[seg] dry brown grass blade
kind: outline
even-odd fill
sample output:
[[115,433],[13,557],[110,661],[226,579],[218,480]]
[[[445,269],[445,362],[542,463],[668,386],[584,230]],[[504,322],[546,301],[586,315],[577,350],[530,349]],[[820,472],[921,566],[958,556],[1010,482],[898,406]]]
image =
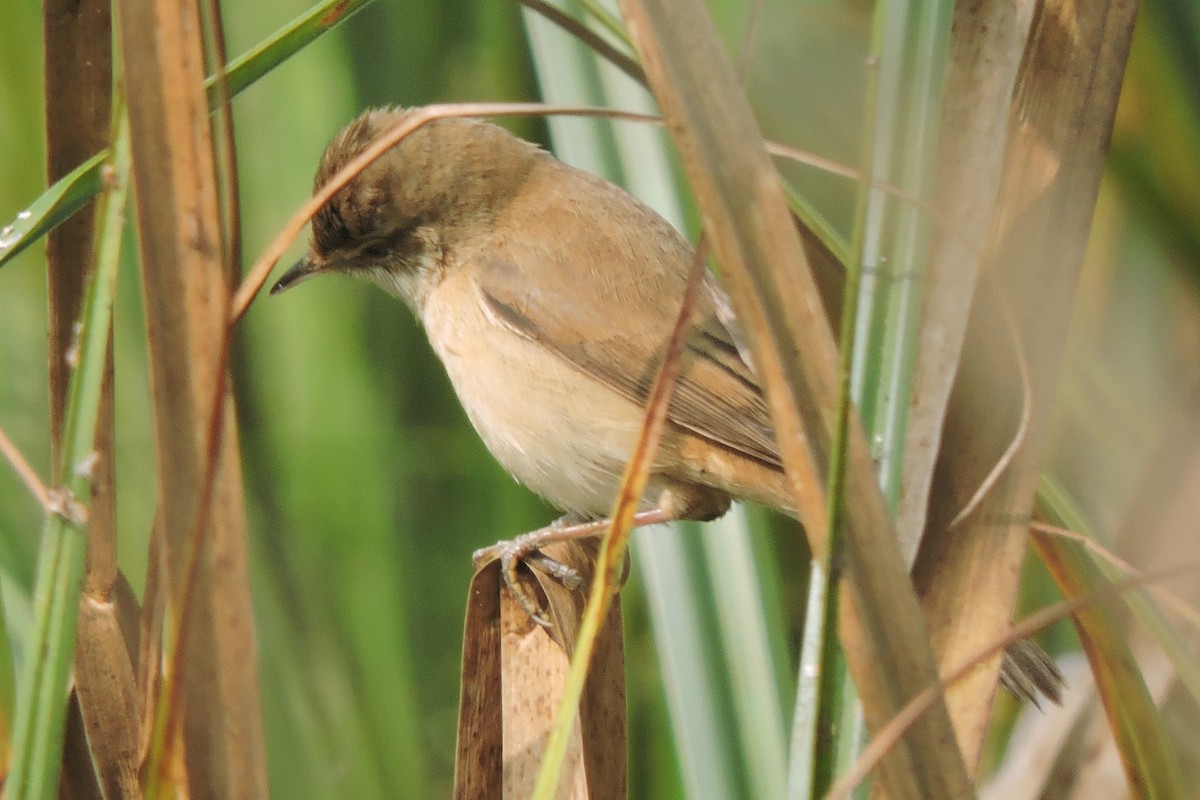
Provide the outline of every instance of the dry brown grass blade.
[[503,779],[503,752],[502,729],[500,724],[502,683],[500,663],[500,595],[503,590],[497,561],[477,571],[469,587],[466,619],[464,629],[463,658],[453,796],[458,800],[491,797]]
[[[201,534],[207,547],[189,614],[189,636],[178,645],[185,649],[187,666],[182,689],[183,749],[191,798],[253,798],[267,795],[257,672],[245,550],[243,508],[235,426],[227,392],[216,398],[231,285],[223,261],[212,138],[205,96],[201,17],[196,3],[123,3],[119,17],[132,136],[133,171],[149,343],[159,485],[159,527],[166,583],[157,596],[163,601],[177,604],[187,575],[190,540],[196,520],[205,518],[200,505],[209,452],[208,433],[214,413],[224,416],[208,524]],[[171,763],[179,754],[167,753]]]
[[[89,513],[87,565],[77,633],[75,676],[76,698],[68,720],[67,739],[76,741],[64,750],[64,770],[73,796],[104,790],[111,796],[138,797],[136,774],[139,720],[131,657],[113,609],[114,586],[118,583],[114,465],[112,343],[110,329],[106,373],[102,384],[94,458],[83,467],[92,472],[92,495],[88,501]],[[48,182],[53,183],[109,144],[112,88],[112,40],[110,4],[104,0],[50,0],[43,4]],[[49,354],[52,472],[58,474],[69,376],[88,269],[94,262],[95,203],[90,203],[48,235],[47,278],[50,311]]]
[[163,560],[163,538],[161,522],[156,518],[149,537],[146,580],[138,623],[138,644],[136,670],[136,681],[139,691],[141,714],[139,737],[139,761],[144,764],[147,758],[154,721],[156,699],[161,691],[163,652],[163,633],[166,600],[164,596],[166,566]]
[[[503,686],[501,711],[504,771],[501,796],[515,800],[532,796],[543,757],[546,737],[552,725],[569,669],[569,656],[542,626],[535,623],[507,591],[501,591],[501,669]],[[576,722],[570,735],[555,798],[559,800],[586,800],[590,797],[583,762],[582,726]]]
[[[47,0],[43,5],[47,150],[47,178],[52,184],[108,145],[112,94],[110,4],[104,0]],[[52,460],[56,465],[60,455],[62,427],[65,412],[67,383],[71,368],[66,357],[74,342],[88,269],[93,262],[92,253],[95,222],[94,200],[51,232],[47,239],[48,288],[50,312],[50,383]],[[104,384],[108,387],[97,430],[112,429],[111,374]],[[93,502],[91,509],[93,521],[98,511]]]
[[[744,333],[752,346],[759,378],[765,385],[784,459],[815,555],[823,557],[827,548],[827,514],[823,487],[830,462],[839,386],[836,348],[787,206],[748,104],[702,4],[677,0],[638,3],[628,0],[621,6],[671,133],[680,150]],[[861,426],[853,422],[848,449],[845,561],[850,582],[840,628],[851,669],[871,726],[881,726],[912,697],[938,680],[921,615],[878,487]],[[894,797],[969,797],[973,789],[955,747],[945,707],[940,706],[918,724],[882,769],[883,782]]]
[[[559,705],[585,597],[536,572],[521,575],[531,592],[542,598],[553,627],[551,632],[533,622],[500,581],[498,564],[493,562],[478,571],[471,585],[464,653],[455,790],[455,798],[528,797],[535,784],[547,735]],[[559,797],[617,800],[626,796],[626,745],[624,671],[620,606],[614,606],[599,637],[564,767]],[[596,542],[548,544],[545,554],[578,570],[586,583],[591,580]]]
[[982,268],[991,217],[1002,179],[1010,102],[1030,21],[1028,4],[958,4],[954,20],[942,109],[934,204],[938,214],[925,278],[920,333],[904,452],[903,485],[896,523],[907,556],[914,559],[924,527],[930,489],[949,397],[964,341],[972,297]]
[[[581,750],[589,800],[623,800],[627,795],[627,743],[625,670],[621,605],[613,603],[597,636],[579,709]],[[564,658],[575,652],[578,633],[586,602],[586,593],[569,591],[557,581],[535,572],[539,587],[545,594],[555,627],[552,631]],[[591,584],[596,551],[600,543],[596,540],[551,544],[542,551],[552,558],[577,568],[586,586]],[[558,703],[556,696],[546,721],[551,722]]]
[[[1003,300],[983,282],[975,298],[970,331],[944,428],[944,441],[921,554],[916,571],[941,664],[954,664],[1008,627],[1026,544],[1026,527],[1038,481],[1077,279],[1088,234],[1131,34],[1136,1],[1101,4],[1050,2],[1036,6],[1011,105],[1003,180],[985,237]],[[1030,423],[1024,444],[1004,477],[968,519],[951,533],[945,528],[1010,441],[1024,401],[1016,368],[997,363],[996,353],[1012,351],[999,310],[1003,302],[1013,310],[1028,362],[1032,402]],[[947,698],[968,763],[976,764],[988,722],[999,660],[955,686]]]
[[77,694],[72,693],[68,700],[66,711],[62,758],[62,767],[58,780],[58,800],[104,800],[97,778],[93,770]]
[[138,774],[140,741],[141,703],[130,653],[138,653],[136,640],[127,639],[128,620],[137,616],[136,599],[123,580],[122,588],[103,601],[88,593],[82,597],[77,632],[75,677],[76,690],[96,769],[104,789],[104,796],[114,798],[138,798],[142,796]]

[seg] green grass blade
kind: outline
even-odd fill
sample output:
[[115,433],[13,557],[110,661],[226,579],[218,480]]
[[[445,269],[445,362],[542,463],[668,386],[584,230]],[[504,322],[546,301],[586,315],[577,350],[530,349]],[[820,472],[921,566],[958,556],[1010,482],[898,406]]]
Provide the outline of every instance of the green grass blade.
[[[900,471],[917,338],[920,278],[926,261],[929,218],[926,212],[877,188],[866,188],[855,244],[855,256],[861,276],[854,330],[851,396],[859,406],[880,470],[880,483],[894,511],[900,489]],[[942,84],[952,11],[951,4],[937,3],[910,8],[902,4],[886,4],[878,11],[879,80],[872,103],[867,175],[871,181],[899,185],[910,197],[928,197],[936,149]],[[904,542],[904,553],[911,563],[918,542]]]
[[48,514],[43,534],[34,597],[34,621],[26,658],[20,668],[13,735],[14,751],[5,794],[11,800],[55,797],[57,793],[70,674],[74,656],[74,638],[86,551],[86,511],[76,498],[90,498],[90,472],[84,466],[93,450],[111,321],[124,218],[130,162],[128,121],[122,113],[110,162],[109,190],[98,215],[97,264],[84,297],[79,338],[79,364],[69,380],[64,439],[63,474],[54,476],[64,504],[61,512]]
[[[235,96],[315,40],[366,7],[373,0],[325,0],[300,16],[255,47],[230,62],[226,71],[226,77],[230,96]],[[210,108],[215,108],[220,101],[220,93],[216,76],[210,76],[205,83],[209,93]]]
[[[108,152],[101,152],[86,161],[54,184],[30,205],[19,213],[11,224],[0,230],[0,267],[77,211],[99,193],[103,183],[102,168],[108,157]],[[326,0],[301,16],[256,47],[230,63],[226,76],[230,96],[235,96],[317,38],[367,5],[372,0]],[[215,107],[220,99],[216,76],[207,79],[210,107]]]
[[[830,711],[824,687],[830,683],[822,678],[829,674],[838,679],[839,674],[826,672],[824,659],[837,648],[829,646],[827,639],[830,634],[836,635],[835,626],[827,624],[833,605],[827,602],[828,584],[825,570],[815,562],[811,566],[807,602],[807,612],[804,620],[797,683],[797,695],[792,718],[786,797],[790,800],[805,800],[817,796],[815,790],[818,785],[830,785],[834,776],[830,750],[821,746],[822,714]],[[833,685],[840,685],[836,679]]]
[[56,182],[29,206],[18,213],[15,220],[0,231],[0,265],[13,258],[77,211],[99,193],[103,183],[101,170],[109,153],[102,152],[89,159]]
[[713,669],[711,638],[715,629],[709,605],[701,600],[706,575],[695,556],[695,531],[679,525],[664,529],[654,529],[638,533],[634,538],[635,554],[641,567],[671,727],[685,797],[706,800],[745,796],[734,758],[730,758],[730,749],[735,746],[724,708],[725,690]]
[[768,799],[783,797],[786,785],[786,750],[784,710],[774,657],[783,640],[782,626],[766,612],[761,578],[754,562],[754,545],[744,508],[738,506],[720,519],[703,525],[700,533],[711,577],[710,583],[730,684],[730,703],[734,719],[738,747],[743,759],[751,797]]
[[[928,222],[920,211],[872,185],[890,183],[917,197],[925,196],[936,146],[944,54],[948,40],[951,9],[946,3],[915,7],[889,2],[878,6],[872,50],[879,65],[868,93],[865,180],[852,248],[841,334],[846,382],[843,402],[852,401],[859,408],[880,474],[880,485],[894,514],[898,498],[906,419],[915,354],[920,297],[916,277],[923,267]],[[811,759],[811,764],[791,764],[793,798],[805,787],[819,797],[829,790],[833,778],[849,768],[866,738],[850,673],[836,653],[837,643],[816,631],[807,633],[797,694],[814,706],[796,710],[792,757]],[[853,501],[841,496],[840,456],[831,468],[831,535],[838,535],[841,504]],[[809,613],[809,624],[835,623],[836,592],[826,592],[814,581],[817,592],[809,601],[823,603],[823,614]],[[915,554],[915,538],[902,549],[910,562]]]

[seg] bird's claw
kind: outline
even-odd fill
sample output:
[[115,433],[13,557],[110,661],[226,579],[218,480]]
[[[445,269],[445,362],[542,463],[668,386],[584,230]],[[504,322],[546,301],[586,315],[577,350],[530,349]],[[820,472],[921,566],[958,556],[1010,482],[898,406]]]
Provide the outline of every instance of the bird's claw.
[[478,566],[491,560],[498,560],[506,588],[532,621],[546,628],[553,627],[539,602],[519,579],[518,568],[522,562],[555,580],[569,590],[576,590],[583,584],[582,578],[577,570],[540,552],[539,547],[552,538],[547,535],[555,529],[552,527],[524,534],[510,540],[502,541],[473,553],[473,562]]

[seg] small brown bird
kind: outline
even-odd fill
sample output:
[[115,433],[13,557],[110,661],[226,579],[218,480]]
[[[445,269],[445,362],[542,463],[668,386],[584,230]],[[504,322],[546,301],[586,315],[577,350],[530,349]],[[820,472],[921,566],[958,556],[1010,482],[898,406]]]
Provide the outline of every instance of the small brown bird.
[[[655,212],[615,185],[559,162],[548,153],[494,125],[470,119],[442,119],[418,129],[353,180],[313,217],[311,252],[276,283],[273,294],[315,274],[338,272],[365,278],[406,302],[422,323],[467,414],[491,453],[517,480],[571,516],[590,520],[608,515],[641,425],[647,396],[658,369],[684,293],[694,252],[684,238]],[[722,289],[706,274],[663,437],[646,494],[646,504],[676,518],[710,519],[727,511],[732,496],[793,512],[767,407],[757,382],[717,315]],[[314,179],[317,188],[403,116],[403,110],[372,110],[350,123],[328,145]]]
[[[476,120],[443,118],[418,129],[355,178],[315,215],[310,253],[275,284],[272,295],[318,273],[337,272],[365,278],[406,302],[421,321],[471,422],[495,458],[520,482],[577,520],[598,519],[609,513],[642,423],[644,407],[679,310],[694,255],[687,241],[654,211],[615,185],[569,166],[497,126]],[[796,516],[762,391],[717,311],[729,305],[716,281],[706,273],[644,503],[671,519],[710,519],[725,513],[733,498],[753,501]],[[333,137],[322,158],[313,183],[317,189],[406,113],[385,109],[366,112]],[[535,618],[541,619],[535,604],[514,581],[514,561],[531,553],[550,527],[499,549],[509,587]],[[1038,689],[1056,695],[1053,661],[1032,669]],[[1020,668],[1006,662],[1006,680],[1020,680]],[[1016,693],[1033,698],[1033,688],[1017,686]]]

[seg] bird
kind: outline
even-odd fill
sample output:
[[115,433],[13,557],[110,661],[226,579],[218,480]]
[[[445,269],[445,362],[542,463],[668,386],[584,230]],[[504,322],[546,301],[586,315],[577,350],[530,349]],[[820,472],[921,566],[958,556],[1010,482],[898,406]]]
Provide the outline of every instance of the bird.
[[[603,531],[598,522],[610,512],[644,419],[645,406],[674,328],[696,253],[684,236],[650,207],[609,181],[563,163],[548,152],[494,124],[471,118],[439,118],[419,127],[359,173],[314,214],[309,252],[273,285],[273,296],[319,274],[336,273],[366,280],[401,300],[416,314],[473,427],[492,455],[513,478],[564,512],[552,525],[476,553],[499,556],[508,588],[532,618],[546,625],[536,601],[518,584],[515,564],[528,558],[570,586],[573,572],[537,554],[538,546],[579,531]],[[800,520],[762,388],[739,342],[728,299],[712,272],[705,271],[641,508],[657,520],[711,520],[724,514],[735,499],[767,506]],[[314,178],[314,192],[412,111],[402,108],[377,108],[364,112],[338,132],[325,148]],[[1018,695],[1033,699],[1035,687],[1056,700],[1062,676],[1036,646],[1025,645],[1025,657],[1005,659],[1005,684]]]
[[[317,274],[340,273],[367,280],[403,301],[419,319],[472,425],[496,460],[518,481],[575,520],[597,519],[609,512],[641,426],[645,405],[679,310],[695,253],[686,239],[657,213],[617,185],[558,161],[550,153],[494,124],[471,118],[443,118],[417,129],[359,174],[314,215],[309,253],[274,284],[273,295]],[[732,499],[749,500],[796,515],[762,389],[719,311],[729,303],[715,278],[706,271],[644,503],[675,519],[712,519],[726,512]],[[390,108],[368,110],[342,129],[327,145],[314,178],[314,191],[409,112]]]

